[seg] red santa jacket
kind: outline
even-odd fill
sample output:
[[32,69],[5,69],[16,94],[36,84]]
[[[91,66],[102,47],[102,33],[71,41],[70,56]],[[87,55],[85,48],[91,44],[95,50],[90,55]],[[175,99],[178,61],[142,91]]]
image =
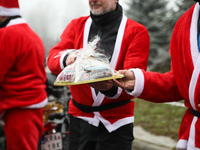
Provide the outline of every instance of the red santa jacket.
[[[116,42],[111,61],[111,65],[117,70],[122,69],[127,69],[135,67],[146,69],[147,65],[149,49],[149,37],[147,29],[144,26],[129,19],[125,16],[123,16],[117,37]],[[50,52],[48,59],[48,65],[50,70],[55,74],[59,74],[64,68],[63,64],[62,64],[64,56],[67,51],[62,51],[68,49],[79,49],[86,46],[88,42],[88,37],[90,28],[92,21],[90,17],[83,17],[76,19],[72,20],[68,25],[61,36],[61,40]],[[69,113],[75,116],[83,119],[96,126],[98,126],[100,120],[105,126],[109,132],[115,130],[121,126],[130,123],[134,121],[133,111],[134,107],[134,102],[131,102],[123,106],[105,111],[97,112],[86,113],[81,111],[73,105],[72,101],[70,101],[69,106]],[[118,87],[118,94],[111,98],[106,97],[100,93],[96,96],[95,91],[96,90],[85,84],[80,85],[70,86],[71,93],[74,100],[84,105],[93,106],[98,106],[118,101],[128,100],[133,98],[132,96],[128,95],[125,91]]]
[[[196,4],[189,9],[177,22],[173,32],[170,45],[171,61],[171,71],[164,74],[155,73],[151,72],[146,72],[139,69],[133,69],[136,75],[136,86],[133,92],[129,94],[142,98],[146,100],[158,103],[165,102],[176,101],[180,100],[185,99],[185,106],[194,110],[200,112],[200,108],[197,106],[200,102],[200,56],[198,48],[197,40],[197,24],[199,16],[199,4]],[[179,132],[179,141],[177,145],[177,149],[189,149],[193,150],[196,149],[200,149],[200,119],[192,114],[188,109],[185,114],[182,121]]]
[[47,101],[47,97],[45,89],[46,75],[44,67],[44,63],[45,57],[44,48],[43,44],[41,40],[29,27],[26,23],[24,19],[20,18],[16,18],[11,20],[7,25],[7,26],[0,29],[0,72],[1,70],[0,77],[0,114],[8,109],[19,107],[34,108],[40,108],[45,105]]

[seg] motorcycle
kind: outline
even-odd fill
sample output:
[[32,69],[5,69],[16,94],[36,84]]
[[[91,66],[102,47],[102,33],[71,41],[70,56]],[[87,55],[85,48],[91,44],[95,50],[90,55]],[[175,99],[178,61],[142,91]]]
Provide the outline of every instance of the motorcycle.
[[[41,139],[39,140],[38,145],[38,150],[68,150],[69,148],[69,127],[70,121],[68,115],[68,103],[71,98],[71,96],[69,88],[65,86],[54,86],[54,82],[56,78],[57,77],[50,72],[47,72],[47,79],[46,86],[47,84],[46,90],[48,97],[48,103],[44,108],[43,116],[44,126],[44,133]],[[3,119],[0,119],[0,150],[6,150],[6,137],[4,131],[4,123]]]
[[40,141],[39,142],[38,150],[68,150],[69,146],[69,125],[70,121],[68,115],[68,103],[71,97],[71,95],[68,87],[64,86],[54,86],[53,84],[56,78],[56,76],[51,73],[47,73],[47,89],[46,89],[48,97],[48,103],[44,108],[43,116],[44,124],[44,133]]

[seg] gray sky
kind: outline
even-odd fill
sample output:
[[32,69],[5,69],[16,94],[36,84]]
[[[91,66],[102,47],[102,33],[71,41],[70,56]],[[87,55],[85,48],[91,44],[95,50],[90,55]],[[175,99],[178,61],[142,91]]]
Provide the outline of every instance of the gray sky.
[[[20,9],[22,17],[25,18],[27,22],[31,27],[43,40],[47,38],[50,42],[51,40],[55,41],[58,40],[61,34],[66,26],[72,19],[77,18],[81,16],[84,16],[89,15],[90,10],[89,9],[88,0],[19,0]],[[127,0],[121,0],[119,1],[122,6],[122,7],[127,8],[126,1],[129,1]]]
[[[88,0],[19,0],[20,9],[22,17],[25,18],[25,19],[30,26],[42,39],[46,47],[48,46],[50,48],[58,43],[60,39],[60,36],[67,25],[72,19],[80,17],[80,16],[84,16],[89,15],[89,11],[90,13],[89,7]],[[128,8],[127,3],[131,0],[119,0],[119,2],[125,10]],[[170,1],[170,5],[168,6],[173,6],[173,4],[174,0],[168,0]]]

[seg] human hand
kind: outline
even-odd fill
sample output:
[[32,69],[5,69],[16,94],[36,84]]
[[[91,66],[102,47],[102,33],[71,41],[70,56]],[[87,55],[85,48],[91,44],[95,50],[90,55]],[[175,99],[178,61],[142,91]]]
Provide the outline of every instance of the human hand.
[[112,80],[108,80],[106,81],[102,81],[98,82],[88,83],[87,84],[95,89],[99,90],[100,91],[106,91],[110,90],[113,86],[113,84],[114,84]]
[[77,56],[80,51],[81,50],[77,50],[71,53],[70,54],[67,58],[66,61],[66,65],[70,65],[71,64],[76,60]]
[[198,104],[199,109],[200,108],[200,104]]
[[114,85],[120,87],[124,89],[131,90],[133,90],[135,86],[135,76],[134,72],[133,72],[129,70],[119,70],[118,72],[119,74],[123,74],[124,76],[123,78],[117,79],[113,79]]

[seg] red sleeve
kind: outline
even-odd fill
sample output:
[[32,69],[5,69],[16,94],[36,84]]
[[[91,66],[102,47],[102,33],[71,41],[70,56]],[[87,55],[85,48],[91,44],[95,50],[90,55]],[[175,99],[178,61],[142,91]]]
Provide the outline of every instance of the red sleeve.
[[13,65],[14,61],[10,58],[13,58],[9,56],[8,55],[5,50],[0,47],[0,54],[1,52],[0,58],[1,62],[0,60],[0,72],[1,70],[0,77],[0,84],[4,81],[4,77],[9,71]]
[[163,74],[160,73],[147,71],[148,72],[143,71],[145,80],[143,92],[139,98],[140,98],[153,102],[160,103],[165,102],[169,102],[183,100],[184,98],[180,95],[179,90],[177,86],[173,71],[172,69],[171,71]]
[[126,51],[126,52],[123,63],[123,69],[138,68],[146,70],[147,68],[149,51],[150,41],[149,35],[147,29],[143,26],[139,24],[134,25],[136,26],[131,27],[132,32],[129,36],[128,41],[129,39],[129,45]]
[[62,55],[62,51],[63,52],[68,49],[73,49],[74,47],[74,42],[75,34],[76,20],[72,20],[67,26],[61,36],[61,41],[55,46],[51,49],[48,57],[47,64],[52,73],[57,75],[62,71],[60,63],[60,59]]
[[[118,61],[118,66],[117,64],[116,70],[124,69],[137,68],[143,69],[145,70],[147,69],[149,50],[150,44],[150,40],[149,36],[148,31],[144,26],[136,22],[129,19],[128,20],[125,31],[120,54]],[[123,89],[122,93],[119,98],[124,99],[124,97],[128,98],[129,97],[130,99],[134,97],[132,97],[128,96],[126,92]]]

